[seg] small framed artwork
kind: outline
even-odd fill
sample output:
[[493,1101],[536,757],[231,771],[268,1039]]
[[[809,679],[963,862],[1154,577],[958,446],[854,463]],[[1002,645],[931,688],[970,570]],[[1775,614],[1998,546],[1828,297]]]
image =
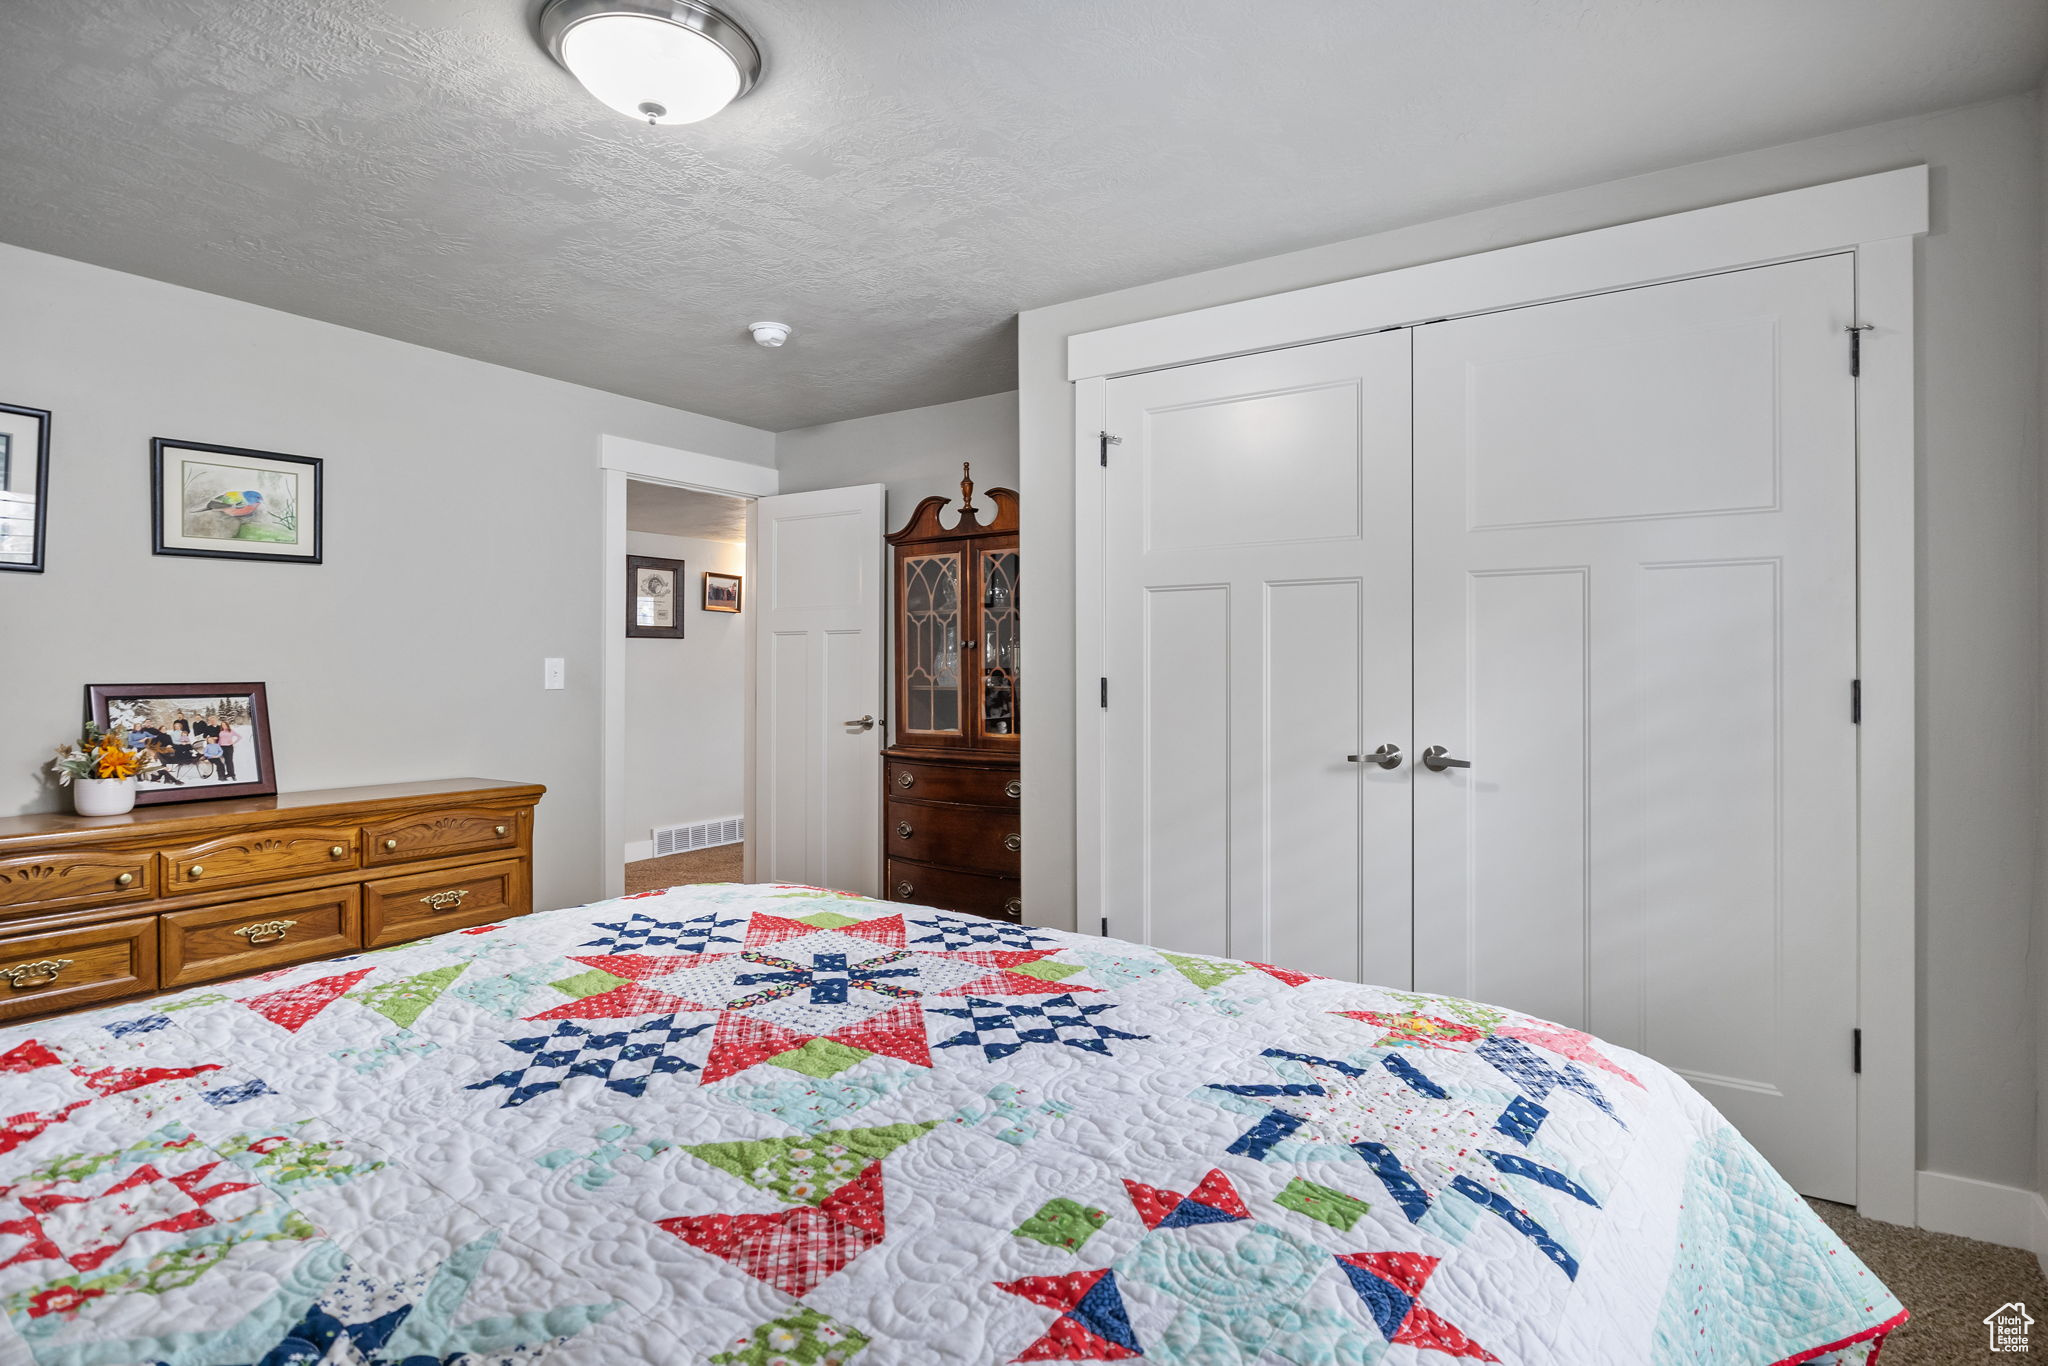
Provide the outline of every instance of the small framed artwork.
[[627,556],[627,637],[681,639],[684,633],[680,588],[686,564],[681,560],[644,556]]
[[127,729],[133,747],[153,753],[160,762],[141,777],[136,805],[161,804],[223,797],[273,795],[276,786],[264,683],[233,683],[89,685],[85,693],[88,718],[104,729]]
[[40,573],[44,568],[50,420],[48,411],[0,403],[0,569]]
[[742,576],[706,571],[702,578],[702,610],[713,612],[739,613],[742,609]]
[[322,461],[315,458],[158,438],[152,442],[154,552],[158,554],[319,564],[322,558]]

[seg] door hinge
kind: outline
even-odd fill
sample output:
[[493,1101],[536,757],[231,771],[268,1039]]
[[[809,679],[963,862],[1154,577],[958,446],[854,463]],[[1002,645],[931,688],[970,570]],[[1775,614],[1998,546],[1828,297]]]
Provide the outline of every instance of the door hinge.
[[1862,1033],[1860,1027],[1852,1029],[1852,1069],[1854,1073],[1859,1074],[1863,1071],[1862,1060]]
[[1850,708],[1852,724],[1860,725],[1862,717],[1862,702],[1861,679],[1853,679],[1851,683],[1851,703]]
[[1109,447],[1114,444],[1121,444],[1122,438],[1104,431],[1099,432],[1099,458],[1101,466],[1106,468],[1109,463]]
[[1872,330],[1874,325],[1862,324],[1853,324],[1846,327],[1849,337],[1849,373],[1852,378],[1860,377],[1862,340],[1862,333]]
[[1102,937],[1109,937],[1109,924],[1107,916],[1105,915],[1101,917],[1100,926],[1100,933]]
[[1107,677],[1100,677],[1100,707],[1106,709],[1108,705],[1108,694]]

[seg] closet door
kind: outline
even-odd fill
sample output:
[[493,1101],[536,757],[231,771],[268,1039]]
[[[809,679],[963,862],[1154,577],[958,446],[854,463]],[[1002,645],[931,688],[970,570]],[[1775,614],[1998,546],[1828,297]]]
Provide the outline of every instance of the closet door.
[[1415,332],[1416,739],[1472,766],[1415,771],[1417,986],[1493,1002],[1597,1033],[1673,1066],[1700,1088],[1802,1192],[1852,1202],[1855,1146],[1856,754],[1849,695],[1855,670],[1854,411],[1844,326],[1853,320],[1852,262],[1838,255],[1443,323]]
[[1410,972],[1410,769],[1353,761],[1383,744],[1409,750],[1409,366],[1407,333],[1393,332],[1123,378],[1108,384],[1108,428],[1121,437],[1106,469],[1104,610],[1107,669],[1105,873],[1110,934],[1174,950],[1257,960],[1317,973],[1405,986]]

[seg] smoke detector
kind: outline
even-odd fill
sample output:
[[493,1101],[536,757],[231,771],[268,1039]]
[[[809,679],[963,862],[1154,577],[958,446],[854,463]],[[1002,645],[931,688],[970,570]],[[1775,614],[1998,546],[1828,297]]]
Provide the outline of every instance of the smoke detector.
[[765,321],[751,324],[749,330],[754,341],[762,347],[775,348],[784,345],[791,333],[789,325],[779,322]]

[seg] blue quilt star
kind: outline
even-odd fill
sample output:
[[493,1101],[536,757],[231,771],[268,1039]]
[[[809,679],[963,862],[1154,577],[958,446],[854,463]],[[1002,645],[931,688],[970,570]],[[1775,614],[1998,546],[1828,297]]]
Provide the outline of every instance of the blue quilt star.
[[919,999],[921,992],[882,980],[892,978],[915,978],[920,974],[918,968],[885,966],[912,958],[908,952],[900,950],[850,965],[846,953],[823,953],[813,955],[809,966],[752,950],[742,953],[741,958],[771,970],[741,974],[736,979],[736,985],[763,985],[763,989],[729,1003],[729,1008],[742,1009],[808,991],[811,1004],[847,1004],[849,990],[856,988],[905,1001]]

